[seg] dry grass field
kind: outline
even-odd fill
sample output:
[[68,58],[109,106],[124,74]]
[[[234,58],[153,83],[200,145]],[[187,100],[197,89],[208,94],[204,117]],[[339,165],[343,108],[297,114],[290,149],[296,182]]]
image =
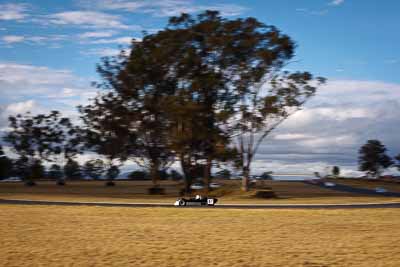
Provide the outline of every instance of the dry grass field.
[[1,242],[0,257],[0,265],[9,267],[36,266],[168,266],[173,267],[188,266],[282,266],[286,267],[293,266],[373,266],[400,267],[400,209],[322,210],[242,210],[158,208],[57,207],[53,206],[21,206],[5,205],[0,207],[0,238]]
[[[27,187],[20,183],[0,183],[0,199],[22,199],[45,200],[80,201],[134,202],[171,203],[178,197],[178,193],[180,186],[176,182],[168,181],[163,181],[162,185],[166,190],[166,195],[156,196],[147,194],[147,189],[152,186],[150,181],[118,181],[116,187],[105,187],[103,181],[71,181],[65,186],[57,186],[54,181],[39,181],[37,186],[31,187]],[[268,181],[263,185],[272,189],[278,197],[274,199],[264,199],[254,197],[254,191],[247,193],[240,192],[240,181],[221,181],[223,187],[212,192],[209,194],[218,197],[221,203],[243,203],[266,204],[270,203],[274,204],[301,203],[354,203],[377,202],[399,201],[399,198],[394,198],[375,196],[369,196],[337,191],[310,185],[300,182]]]

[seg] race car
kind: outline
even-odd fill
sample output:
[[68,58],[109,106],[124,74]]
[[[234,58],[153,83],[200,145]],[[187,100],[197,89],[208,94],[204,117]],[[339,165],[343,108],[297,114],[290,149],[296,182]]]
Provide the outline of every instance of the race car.
[[174,206],[213,206],[217,203],[218,199],[214,198],[203,197],[197,194],[195,198],[184,199],[186,198],[181,198],[175,201]]

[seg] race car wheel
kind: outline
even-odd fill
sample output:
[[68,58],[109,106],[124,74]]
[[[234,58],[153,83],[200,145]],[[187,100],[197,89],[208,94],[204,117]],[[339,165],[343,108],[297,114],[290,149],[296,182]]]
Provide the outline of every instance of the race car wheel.
[[186,206],[186,201],[184,200],[180,200],[179,202],[179,206]]

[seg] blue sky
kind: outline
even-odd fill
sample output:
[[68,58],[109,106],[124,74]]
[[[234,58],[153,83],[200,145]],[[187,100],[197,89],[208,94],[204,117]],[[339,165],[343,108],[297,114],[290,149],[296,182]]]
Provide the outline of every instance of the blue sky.
[[327,165],[341,164],[350,171],[356,170],[356,154],[358,147],[368,139],[379,138],[390,147],[392,154],[400,153],[400,144],[393,132],[399,132],[398,119],[394,116],[400,106],[399,98],[400,94],[400,35],[398,31],[400,2],[393,0],[382,1],[362,0],[307,0],[302,1],[276,0],[235,0],[213,1],[189,0],[142,1],[132,0],[10,1],[0,0],[0,127],[5,131],[7,115],[28,111],[43,112],[56,108],[71,116],[76,116],[75,105],[86,103],[96,92],[89,84],[97,78],[94,68],[101,56],[115,54],[121,46],[127,47],[131,38],[141,39],[142,31],[154,32],[165,26],[169,16],[184,12],[195,13],[207,9],[220,10],[224,16],[233,18],[252,16],[265,23],[274,25],[293,38],[298,45],[294,62],[286,68],[293,70],[306,70],[318,75],[327,77],[330,81],[304,110],[297,114],[281,127],[265,144],[256,164],[261,171],[268,161],[268,168],[305,168],[310,171]]
[[[62,1],[62,6],[59,1],[4,1],[0,1],[3,10],[15,11],[19,6],[21,18],[0,20],[1,36],[0,56],[2,60],[59,68],[67,68],[82,76],[94,76],[94,66],[99,60],[99,54],[106,54],[121,45],[126,45],[128,39],[117,39],[123,37],[142,37],[141,30],[153,31],[164,27],[169,15],[177,14],[181,11],[197,11],[207,8],[218,8],[230,15],[245,16],[253,16],[266,23],[275,25],[294,39],[298,44],[297,57],[298,63],[290,65],[294,68],[306,69],[328,77],[376,80],[392,82],[400,82],[400,78],[398,68],[400,64],[400,50],[395,48],[400,41],[398,32],[400,3],[396,1],[385,1],[384,4],[377,1],[331,1],[327,0],[299,1],[143,1],[147,3],[140,8],[141,1],[86,1],[80,0]],[[84,34],[89,32],[101,32],[105,35],[96,39],[110,42],[106,44],[93,44],[94,38],[81,39]],[[48,38],[41,41],[33,38]],[[131,4],[139,3],[137,8]]]

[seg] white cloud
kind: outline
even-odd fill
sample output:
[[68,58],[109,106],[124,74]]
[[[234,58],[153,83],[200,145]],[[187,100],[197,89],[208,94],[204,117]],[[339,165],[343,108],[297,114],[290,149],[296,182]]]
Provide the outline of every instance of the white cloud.
[[96,8],[103,9],[114,10],[118,10],[135,11],[141,8],[146,7],[150,5],[152,5],[152,3],[148,3],[151,1],[139,1],[117,0],[100,0],[90,1],[92,0],[87,1],[83,0],[84,1],[80,1],[82,5],[87,7],[92,5],[94,4]]
[[97,38],[111,37],[112,36],[117,33],[114,31],[93,31],[89,32],[85,32],[78,35],[78,37],[82,39]]
[[119,54],[121,50],[120,49],[106,48],[96,48],[92,49],[87,50],[89,51],[82,52],[83,54],[88,55],[95,55],[103,57],[111,56],[115,56]]
[[[4,93],[9,91],[13,94],[18,94],[21,88],[24,94],[33,88],[28,87],[34,86],[38,87],[39,86],[52,84],[59,85],[72,81],[74,77],[70,71],[66,70],[53,70],[46,67],[41,67],[32,65],[12,63],[6,62],[0,62],[0,82],[3,94]],[[27,88],[25,91],[24,86],[15,86],[21,84],[19,83],[23,83]]]
[[37,107],[36,102],[33,100],[28,100],[26,101],[13,103],[6,106],[5,109],[5,113],[8,114],[19,114],[24,113],[29,111],[33,111],[33,109]]
[[85,27],[102,28],[128,29],[130,29],[136,26],[129,26],[121,22],[120,16],[107,14],[106,13],[90,11],[68,11],[66,12],[61,12],[46,16],[47,20],[43,21],[45,23],[50,23],[58,25],[77,25]]
[[348,135],[342,135],[329,137],[329,138],[325,137],[321,137],[317,138],[313,137],[306,140],[300,141],[300,143],[298,143],[307,147],[316,148],[323,147],[342,146],[340,147],[354,145],[357,143],[356,137],[350,134],[346,134]]
[[200,5],[191,0],[171,0],[155,1],[121,0],[94,0],[96,1],[81,0],[80,4],[86,7],[93,7],[103,10],[120,10],[132,12],[148,13],[154,16],[171,16],[178,15],[181,13],[194,13],[206,10],[219,10],[223,16],[233,16],[240,15],[248,9],[243,6],[235,4],[224,4],[224,3],[205,5]]
[[6,35],[1,38],[2,42],[7,43],[5,44],[10,44],[22,42],[26,39],[25,38],[24,36],[10,35]]
[[[0,83],[3,111],[4,113],[4,106],[11,105],[7,110],[11,112],[19,110],[22,104],[14,104],[17,103],[26,103],[23,105],[35,104],[35,111],[39,105],[43,110],[60,109],[69,114],[76,114],[75,106],[79,104],[87,103],[87,99],[95,95],[96,89],[89,86],[91,82],[84,78],[78,77],[68,70],[58,70],[45,67],[24,64],[20,64],[9,62],[0,62]],[[34,102],[25,102],[31,100]]]
[[12,35],[5,35],[7,36],[3,36],[0,40],[4,43],[8,45],[11,45],[17,43],[23,43],[40,45],[49,44],[49,42],[55,42],[67,39],[67,35],[59,35],[39,36],[32,36]]
[[[89,43],[94,44],[123,44],[128,45],[132,43],[132,37],[117,37],[119,38],[109,39],[99,39],[90,41]],[[136,38],[135,39],[136,41]]]
[[344,2],[344,0],[332,0],[329,4],[329,5],[336,6],[342,5]]
[[308,135],[295,133],[289,133],[285,134],[278,134],[274,136],[274,139],[277,140],[296,140],[303,139],[309,137]]
[[298,170],[311,170],[310,166],[337,165],[346,168],[348,172],[357,170],[358,148],[369,139],[377,139],[382,141],[387,147],[391,156],[400,153],[400,144],[398,140],[398,132],[400,132],[400,118],[397,113],[400,108],[400,84],[389,83],[378,81],[333,80],[318,90],[317,94],[303,109],[292,116],[273,132],[273,134],[264,141],[256,158],[260,163],[260,169],[263,161],[265,166],[270,166],[269,162],[277,162],[279,169],[290,168],[294,164]]
[[22,4],[11,3],[7,4],[0,4],[0,11],[1,9],[0,16],[0,20],[21,20],[28,16],[26,13],[27,9],[28,11],[28,7],[26,4]]
[[18,114],[23,114],[27,112],[31,112],[33,114],[37,114],[42,112],[46,112],[47,110],[40,106],[36,101],[32,99],[29,99],[25,101],[19,101],[3,105],[0,105],[0,144],[1,142],[1,138],[2,132],[7,131],[8,127],[8,117],[10,116],[14,116]]
[[97,89],[90,86],[91,80],[77,76],[67,70],[59,70],[41,66],[37,66],[25,64],[20,64],[9,62],[0,62],[0,90],[1,94],[0,115],[0,143],[1,141],[1,135],[7,128],[8,123],[7,120],[8,116],[26,112],[29,111],[33,114],[46,113],[52,110],[60,110],[64,116],[68,116],[75,122],[80,123],[79,116],[76,106],[88,104],[89,99],[94,97],[97,93]]
[[[328,4],[329,7],[315,9],[301,8],[296,8],[295,10],[298,12],[300,12],[307,15],[318,16],[323,16],[329,13],[329,10],[334,7],[339,6],[343,4],[345,0],[331,0]],[[340,68],[339,71],[341,71]]]
[[[400,99],[400,86],[399,84],[376,81],[348,80],[332,80],[320,89],[317,96],[319,101],[324,102],[334,102],[332,103],[343,102],[362,103],[369,102],[376,102],[380,100],[395,99]],[[341,98],[337,97],[341,95]],[[317,101],[313,101],[313,103]]]

